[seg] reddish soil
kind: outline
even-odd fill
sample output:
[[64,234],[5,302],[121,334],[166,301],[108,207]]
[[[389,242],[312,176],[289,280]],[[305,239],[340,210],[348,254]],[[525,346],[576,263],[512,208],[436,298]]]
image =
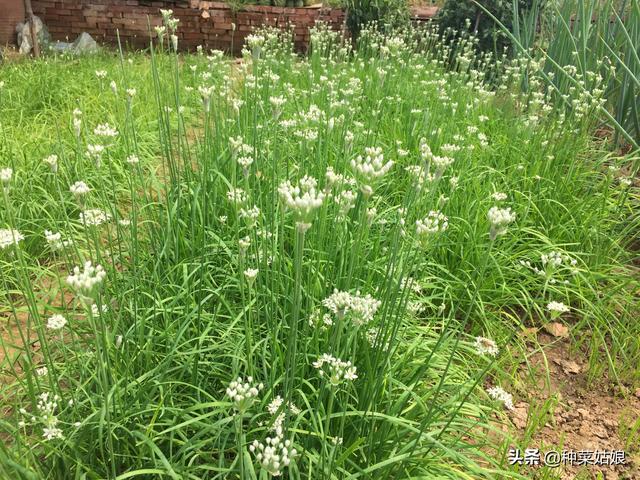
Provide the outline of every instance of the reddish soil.
[[[612,466],[591,465],[587,466],[566,465],[555,468],[551,477],[544,478],[573,479],[640,480],[640,390],[626,387],[614,388],[611,381],[605,376],[593,384],[588,384],[586,372],[588,366],[583,355],[571,351],[569,342],[564,331],[551,328],[550,332],[538,333],[536,342],[531,342],[528,346],[527,362],[522,362],[518,377],[529,393],[527,400],[516,403],[511,418],[517,432],[517,438],[526,439],[531,430],[527,431],[527,424],[534,418],[543,418],[530,440],[525,441],[527,448],[539,448],[541,452],[569,450],[577,451],[584,450],[600,451],[625,450],[625,464]],[[520,472],[534,478],[543,478],[542,472],[534,466]],[[546,417],[539,417],[546,412]]]

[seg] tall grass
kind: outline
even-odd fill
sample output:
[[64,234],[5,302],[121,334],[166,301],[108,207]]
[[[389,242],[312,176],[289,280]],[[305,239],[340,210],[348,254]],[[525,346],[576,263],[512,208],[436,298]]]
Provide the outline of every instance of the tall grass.
[[638,52],[640,41],[640,2],[636,0],[600,0],[549,2],[535,0],[528,12],[519,11],[516,1],[513,5],[514,20],[512,32],[505,31],[512,39],[519,54],[533,58],[541,58],[544,66],[543,76],[556,93],[559,101],[570,103],[595,88],[603,88],[605,100],[600,109],[601,121],[614,130],[614,145],[624,141],[636,150],[640,144],[640,121],[637,89],[640,85],[640,58]]
[[[6,478],[266,478],[278,472],[289,478],[523,478],[507,469],[494,411],[512,406],[509,393],[486,387],[514,388],[499,365],[520,328],[553,320],[570,322],[577,338],[590,329],[593,348],[608,347],[610,368],[633,365],[639,353],[623,238],[628,234],[629,186],[599,167],[610,159],[593,150],[588,138],[598,101],[585,100],[580,116],[556,107],[545,94],[519,95],[515,88],[525,66],[509,65],[494,80],[504,88],[490,90],[482,62],[471,55],[470,40],[445,48],[429,30],[387,36],[365,28],[355,52],[337,35],[320,26],[313,31],[310,57],[297,57],[289,34],[268,29],[251,36],[239,67],[220,54],[181,56],[169,47],[152,45],[148,71],[121,59],[104,57],[79,62],[71,84],[72,93],[51,89],[51,73],[65,68],[67,60],[48,60],[1,70],[0,110],[12,134],[3,136],[2,165],[14,168],[4,186],[1,228],[16,229],[25,239],[9,235],[0,254],[6,321],[18,334],[13,346],[3,342],[7,356],[2,398],[8,414],[0,423],[7,440],[0,446],[0,473]],[[27,121],[28,85],[20,79],[33,77],[49,95],[50,130],[37,131],[38,113]],[[90,209],[101,209],[110,219],[95,227],[78,219]],[[72,195],[68,188],[76,181],[87,182],[89,193]],[[56,172],[41,160],[52,153],[59,155]],[[96,143],[106,147],[100,159],[87,154]],[[42,237],[45,229],[61,233],[60,239]],[[105,276],[90,269],[100,264]]]

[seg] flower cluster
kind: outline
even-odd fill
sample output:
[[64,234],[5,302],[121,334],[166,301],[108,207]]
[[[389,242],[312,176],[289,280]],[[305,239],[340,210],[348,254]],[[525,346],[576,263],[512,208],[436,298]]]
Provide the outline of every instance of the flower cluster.
[[476,337],[474,345],[476,350],[476,353],[480,355],[487,355],[495,357],[499,352],[496,342],[488,338],[478,336],[480,337]]
[[295,186],[288,180],[281,183],[278,189],[279,194],[286,207],[294,212],[296,216],[296,226],[298,230],[303,232],[310,228],[312,217],[315,211],[322,206],[325,197],[325,193],[317,190],[317,182],[313,177],[305,176],[300,180],[299,185]]
[[437,179],[441,178],[446,168],[453,164],[454,160],[453,158],[446,156],[437,156],[433,155],[431,158],[431,161],[434,166],[436,171],[435,174],[435,178]]
[[322,304],[329,310],[339,319],[347,317],[357,326],[365,325],[371,322],[382,302],[373,298],[370,294],[363,296],[358,292],[352,294],[348,292],[340,291],[336,289],[331,295],[323,300]]
[[13,171],[12,169],[7,167],[8,168],[4,168],[0,169],[0,181],[5,189],[7,189],[9,184],[11,181],[13,175]]
[[360,183],[360,188],[364,195],[368,196],[373,193],[373,183],[389,172],[395,162],[390,160],[385,162],[383,153],[381,147],[367,147],[365,150],[365,156],[360,155],[355,159],[351,160],[350,164],[354,172],[354,175]]
[[247,202],[247,196],[245,192],[240,188],[231,188],[227,193],[227,199],[232,203],[236,205],[241,205]]
[[404,168],[411,175],[414,185],[419,192],[424,188],[425,183],[433,181],[435,179],[433,175],[427,172],[424,166],[420,165],[410,165]]
[[[82,122],[82,111],[77,108],[73,110],[73,121],[72,121],[75,134],[79,138],[81,134]],[[104,76],[106,77],[106,72],[104,72]],[[96,74],[98,73],[97,71]]]
[[230,137],[229,139],[230,147],[233,158],[236,158],[240,156],[250,156],[254,154],[254,148],[250,145],[245,143],[242,135],[237,137]]
[[275,435],[282,436],[284,432],[284,421],[287,415],[287,414],[298,415],[300,414],[300,410],[296,405],[289,401],[287,402],[285,407],[283,409],[284,400],[278,394],[267,406],[267,410],[274,418],[271,430],[275,432]]
[[254,454],[256,459],[265,470],[272,476],[276,477],[282,475],[282,469],[290,464],[292,458],[298,455],[296,449],[292,447],[290,440],[283,440],[282,436],[278,435],[272,437],[266,437],[264,444],[255,440],[249,447],[250,452]]
[[91,191],[91,189],[85,182],[81,181],[77,181],[70,187],[70,191],[76,198],[80,198],[87,194]]
[[20,241],[24,240],[24,236],[18,231],[14,229],[0,229],[0,249],[4,249],[10,247],[12,244],[17,246]]
[[[59,427],[59,420],[55,412],[58,408],[60,397],[57,395],[52,395],[48,392],[44,392],[39,395],[36,407],[36,414],[30,416],[24,408],[19,409],[19,413],[30,419],[31,423],[38,423],[42,424],[43,432],[43,438],[47,441],[64,438],[63,432]],[[26,422],[20,420],[19,427],[26,427]]]
[[248,268],[243,272],[246,279],[250,286],[251,285],[252,285],[260,270],[252,268]]
[[47,327],[51,330],[59,330],[63,328],[67,323],[67,319],[63,316],[59,314],[55,314],[48,318],[47,323]]
[[105,124],[100,124],[96,126],[94,130],[94,134],[98,136],[109,137],[115,137],[118,135],[118,131],[110,125],[107,123],[103,123]]
[[87,150],[86,154],[89,158],[93,159],[97,168],[101,167],[102,156],[104,152],[105,148],[103,145],[97,144],[87,144]]
[[[351,361],[344,361],[331,355],[325,353],[320,356],[317,361],[313,362],[313,367],[319,370],[319,374],[322,376],[328,375],[329,382],[333,385],[336,386],[345,381],[352,381],[357,378],[356,371],[356,367],[352,365]],[[328,372],[323,369],[326,365],[328,368]]]
[[101,265],[94,266],[91,261],[86,261],[82,270],[78,266],[74,267],[73,273],[67,277],[67,282],[82,298],[90,299],[94,297],[97,289],[106,277],[106,273]]
[[257,224],[260,214],[260,209],[255,205],[250,208],[241,208],[239,214],[240,218],[244,218],[249,228],[254,228]]
[[562,314],[567,312],[571,309],[562,302],[550,301],[547,306],[547,310],[551,313],[552,319],[556,319]]
[[103,210],[97,209],[89,209],[80,213],[79,218],[82,224],[86,226],[98,226],[109,221],[111,219],[111,215]]
[[448,217],[438,211],[430,211],[424,219],[418,219],[416,222],[416,234],[420,237],[428,236],[436,233],[443,232],[448,228]]
[[492,399],[500,402],[504,404],[505,408],[509,410],[514,410],[512,395],[508,393],[500,387],[496,386],[491,388],[487,389],[487,393]]
[[56,173],[58,168],[58,156],[54,154],[47,156],[43,160],[43,162],[48,165],[53,173]]
[[[578,262],[575,258],[571,258],[570,256],[558,251],[551,251],[551,252],[541,254],[540,259],[543,268],[540,268],[528,260],[520,260],[519,262],[521,266],[531,270],[538,276],[547,278],[550,284],[554,284],[558,282],[558,279],[553,276],[557,273],[561,273],[561,268],[565,273],[568,268],[568,272],[571,275],[576,275],[580,272],[576,267]],[[570,280],[564,279],[563,283],[568,284]]]
[[58,232],[55,233],[45,229],[44,234],[47,243],[52,250],[55,251],[61,250],[71,245],[73,241],[69,240],[62,240],[62,235]]
[[240,376],[235,380],[231,381],[226,391],[226,395],[230,397],[234,404],[234,408],[239,411],[242,412],[246,411],[251,405],[259,394],[259,391],[263,389],[263,383],[258,384],[254,382],[252,377],[248,376],[245,382]]
[[319,309],[315,309],[311,314],[309,318],[308,323],[310,327],[315,328],[325,329],[333,325],[334,321],[329,313],[322,313]]
[[507,227],[510,223],[514,222],[516,218],[516,214],[510,210],[512,208],[501,208],[494,206],[488,211],[488,219],[490,223],[490,236],[491,240],[495,240],[497,237],[506,233]]

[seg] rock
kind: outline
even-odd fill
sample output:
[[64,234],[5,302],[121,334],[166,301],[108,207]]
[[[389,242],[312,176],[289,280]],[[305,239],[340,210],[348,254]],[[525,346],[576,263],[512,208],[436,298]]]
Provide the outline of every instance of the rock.
[[581,367],[574,361],[562,361],[561,366],[562,369],[565,374],[579,374],[581,370]]
[[582,418],[588,418],[589,416],[589,411],[583,408],[578,408],[576,411],[577,414]]
[[98,51],[98,46],[95,40],[86,32],[82,32],[78,37],[71,46],[71,51],[76,54],[87,53],[92,53]]
[[82,32],[73,43],[63,42],[56,42],[50,45],[50,49],[56,52],[62,53],[67,52],[78,55],[89,53],[93,53],[98,50],[98,46],[95,40],[86,32]]
[[526,428],[527,424],[528,413],[529,405],[524,402],[520,402],[514,406],[511,417],[513,423],[518,429],[522,430]]
[[[20,53],[25,54],[25,55],[30,53],[33,47],[33,43],[31,37],[31,31],[29,21],[24,23],[19,23],[16,27],[17,39]],[[40,47],[43,50],[50,44],[51,38],[47,28],[39,17],[34,16],[34,22],[37,39]]]
[[563,324],[559,322],[552,322],[544,325],[543,329],[553,336],[557,338],[565,338],[569,336],[569,331],[567,327]]

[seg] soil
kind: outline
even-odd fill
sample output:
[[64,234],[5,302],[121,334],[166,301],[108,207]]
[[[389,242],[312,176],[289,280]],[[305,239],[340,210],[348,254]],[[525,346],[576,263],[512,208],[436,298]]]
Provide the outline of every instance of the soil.
[[[587,377],[587,362],[581,353],[571,350],[567,332],[551,323],[544,332],[535,332],[527,346],[528,350],[527,359],[520,366],[518,377],[528,394],[527,400],[515,403],[511,418],[517,436],[527,448],[539,448],[542,455],[546,451],[614,450],[625,451],[625,464],[611,466],[591,465],[587,466],[563,465],[553,469],[551,478],[546,471],[544,478],[572,479],[639,480],[640,476],[640,388],[614,387],[612,382],[606,375],[589,385]],[[543,477],[540,468],[527,466],[521,473],[534,479]],[[538,428],[527,430],[527,424],[538,417]]]

